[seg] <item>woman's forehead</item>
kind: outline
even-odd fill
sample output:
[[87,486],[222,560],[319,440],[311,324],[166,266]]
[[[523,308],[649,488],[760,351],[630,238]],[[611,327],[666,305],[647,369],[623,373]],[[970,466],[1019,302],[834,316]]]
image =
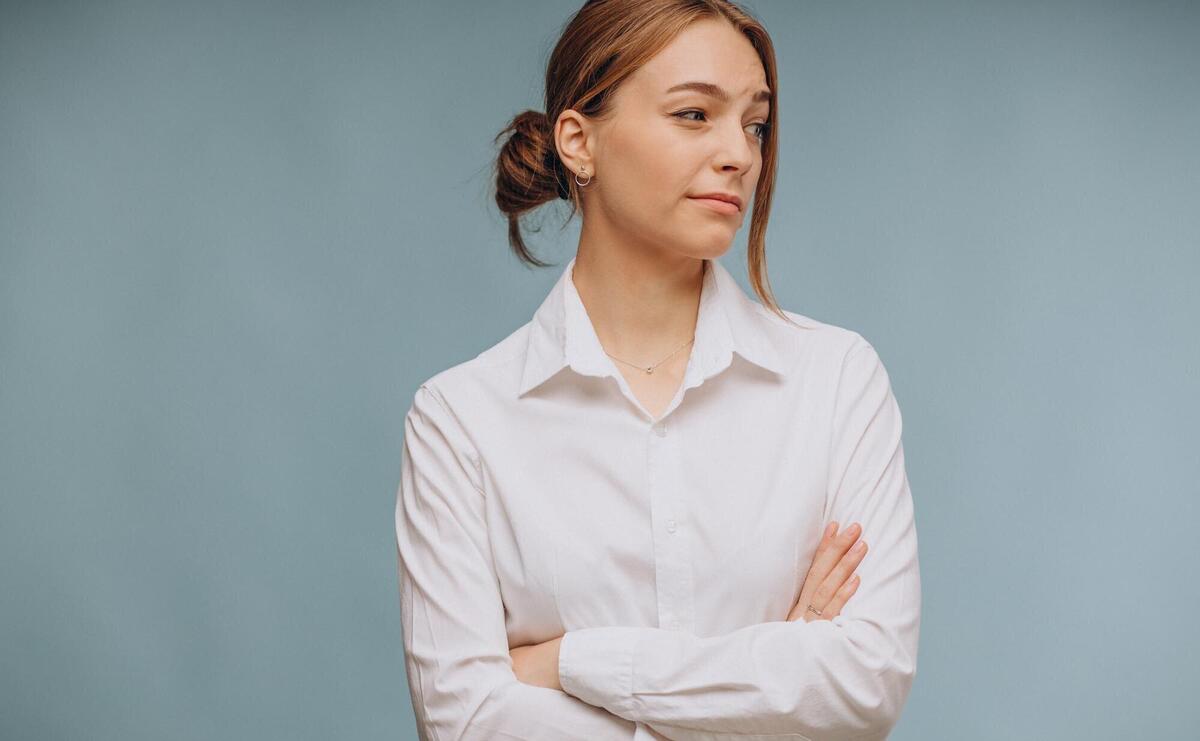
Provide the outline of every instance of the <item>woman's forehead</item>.
[[717,93],[726,92],[732,99],[767,89],[764,69],[760,58],[748,39],[726,24],[709,22],[695,24],[682,32],[671,43],[634,72],[626,81],[641,96],[663,97],[676,92],[706,92],[702,87],[682,87],[694,82],[715,86]]

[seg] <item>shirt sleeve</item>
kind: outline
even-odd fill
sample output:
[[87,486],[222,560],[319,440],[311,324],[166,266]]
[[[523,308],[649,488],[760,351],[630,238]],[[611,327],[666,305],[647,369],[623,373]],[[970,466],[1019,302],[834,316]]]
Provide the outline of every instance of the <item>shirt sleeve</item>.
[[857,591],[834,619],[810,622],[781,620],[748,626],[718,636],[700,637],[684,632],[642,627],[596,627],[567,632],[560,646],[560,682],[566,692],[626,719],[643,722],[669,738],[690,740],[753,736],[840,741],[886,738],[898,719],[915,677],[920,613],[920,584],[913,504],[904,465],[900,412],[886,371],[874,348],[860,334],[844,357],[835,402],[825,523],[836,519],[841,527],[860,521],[869,550],[856,571],[862,578]]
[[[478,477],[477,458],[466,435],[435,389],[422,384],[406,417],[396,512],[401,617],[407,678],[421,741],[508,739],[525,741],[633,739],[638,725],[556,690],[521,683],[513,672],[501,599],[485,525],[482,489]],[[638,738],[648,737],[644,728]]]

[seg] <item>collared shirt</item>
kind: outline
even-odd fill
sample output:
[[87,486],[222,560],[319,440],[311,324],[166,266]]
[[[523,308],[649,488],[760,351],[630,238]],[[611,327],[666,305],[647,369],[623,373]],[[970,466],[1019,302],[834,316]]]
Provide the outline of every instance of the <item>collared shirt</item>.
[[[883,739],[897,721],[915,676],[920,613],[920,581],[913,505],[904,465],[900,412],[879,354],[859,333],[788,311],[791,325],[753,301],[718,261],[706,260],[693,346],[680,387],[659,418],[647,412],[599,341],[571,278],[572,258],[530,322],[472,359],[438,373],[419,386],[405,420],[396,516],[402,627],[408,681],[420,737],[427,741],[462,739],[584,740],[625,739]],[[868,546],[857,591],[833,619],[787,621],[828,522],[860,523]],[[521,683],[513,671],[509,649],[560,637],[560,691]]]

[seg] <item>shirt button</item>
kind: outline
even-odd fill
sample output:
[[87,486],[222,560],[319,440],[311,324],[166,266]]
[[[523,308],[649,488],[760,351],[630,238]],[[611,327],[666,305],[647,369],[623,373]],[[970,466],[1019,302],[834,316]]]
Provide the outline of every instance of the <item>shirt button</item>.
[[666,431],[664,423],[659,423],[654,426],[654,431],[657,436],[662,437],[666,437]]
[[666,528],[668,532],[673,533],[676,531],[676,521],[672,519],[668,519],[666,523]]

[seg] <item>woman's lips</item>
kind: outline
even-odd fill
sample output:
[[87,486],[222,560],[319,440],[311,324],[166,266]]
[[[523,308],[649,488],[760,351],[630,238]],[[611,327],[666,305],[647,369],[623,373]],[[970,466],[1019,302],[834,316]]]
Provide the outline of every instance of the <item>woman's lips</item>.
[[702,198],[688,197],[692,200],[701,205],[723,214],[732,215],[740,212],[736,205],[727,201],[711,198]]

